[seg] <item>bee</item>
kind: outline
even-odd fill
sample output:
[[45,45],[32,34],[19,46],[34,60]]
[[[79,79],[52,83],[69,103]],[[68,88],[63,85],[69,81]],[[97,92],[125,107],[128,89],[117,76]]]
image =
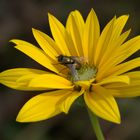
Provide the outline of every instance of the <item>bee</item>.
[[59,62],[61,62],[59,63],[66,66],[70,69],[72,77],[74,77],[74,81],[78,81],[79,79],[77,71],[78,70],[81,68],[82,61],[82,57],[70,56],[60,55],[57,57],[58,61]]
[[75,65],[76,70],[77,69],[80,69],[81,67],[81,62],[80,57],[72,56],[68,56],[60,55],[56,58],[58,58],[58,62],[59,62],[64,65],[67,66],[70,64]]

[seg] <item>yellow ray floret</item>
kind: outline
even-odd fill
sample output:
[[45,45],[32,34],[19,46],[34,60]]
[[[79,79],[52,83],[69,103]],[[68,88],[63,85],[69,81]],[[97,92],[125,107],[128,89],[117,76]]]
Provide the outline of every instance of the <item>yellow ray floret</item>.
[[93,65],[94,51],[92,50],[95,50],[99,37],[100,33],[100,29],[98,19],[93,9],[92,9],[87,18],[86,21],[84,28],[82,43],[83,43],[83,47],[84,57],[88,59],[90,64]]
[[58,76],[54,74],[44,74],[42,75],[36,76],[35,78],[30,81],[29,86],[30,87],[35,87],[46,88],[61,89],[68,89],[66,88],[70,89],[74,87],[73,86],[72,83],[68,80],[60,76]]
[[[68,18],[66,26],[66,31],[67,29],[68,34],[70,34],[72,40],[75,48],[75,50],[77,54],[77,56],[83,56],[82,40],[84,25],[84,21],[79,11],[76,10],[76,11],[71,12]],[[73,47],[69,46],[69,48],[73,49]]]
[[90,110],[91,109],[97,116],[101,116],[100,117],[105,119],[116,123],[120,123],[120,115],[118,107],[116,102],[114,98],[111,94],[109,94],[108,90],[106,90],[100,86],[95,86],[94,89],[96,91],[89,93],[91,92],[86,92],[88,93],[84,94],[84,98],[86,103]]
[[140,72],[138,71],[134,71],[136,72],[130,72],[125,75],[129,76],[130,80],[130,84],[128,85],[121,83],[114,83],[108,84],[104,87],[106,88],[113,91],[112,94],[113,96],[118,97],[124,98],[124,97],[128,98],[126,97],[133,97],[140,96]]
[[14,68],[16,69],[11,69],[4,71],[0,73],[0,83],[1,83],[11,88],[19,90],[44,90],[44,88],[35,88],[35,87],[33,88],[28,86],[29,82],[34,78],[37,76],[44,74],[47,74],[47,72],[45,71],[35,69],[25,68]]
[[26,41],[18,40],[14,39],[16,40],[12,40],[10,41],[16,44],[15,48],[19,50],[24,53],[30,57],[34,60],[37,61],[37,62],[50,70],[55,72],[58,73],[58,70],[50,63],[52,63],[50,59],[46,56],[42,50],[27,42]]
[[50,118],[62,112],[67,113],[68,113],[69,109],[71,105],[83,92],[79,92],[79,93],[75,91],[69,90],[57,90],[59,91],[55,91],[44,93],[43,93],[34,97],[26,103],[20,111],[18,115],[16,120],[20,122],[31,122],[38,121]]
[[33,33],[34,36],[36,40],[40,46],[49,57],[54,60],[57,61],[57,56],[63,53],[61,52],[56,44],[49,36],[42,32],[38,30],[34,29],[32,29]]

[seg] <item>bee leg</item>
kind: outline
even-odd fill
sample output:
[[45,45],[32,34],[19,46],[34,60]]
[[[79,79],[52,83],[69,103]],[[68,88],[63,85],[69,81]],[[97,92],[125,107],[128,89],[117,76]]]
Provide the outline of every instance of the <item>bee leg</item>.
[[70,64],[66,65],[68,66],[71,72],[72,77],[74,78],[74,81],[78,81],[79,79],[77,71],[74,64]]

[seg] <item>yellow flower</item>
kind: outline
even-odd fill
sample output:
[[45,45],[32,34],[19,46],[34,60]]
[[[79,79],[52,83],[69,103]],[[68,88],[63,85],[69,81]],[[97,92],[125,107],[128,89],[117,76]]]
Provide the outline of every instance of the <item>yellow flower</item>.
[[[27,102],[20,111],[17,117],[17,121],[22,122],[31,122],[43,120],[50,118],[62,112],[68,113],[71,105],[79,96],[83,96],[85,103],[90,110],[100,117],[111,122],[120,123],[120,115],[118,107],[114,97],[134,97],[140,95],[140,72],[136,71],[130,72],[130,70],[140,66],[140,57],[129,61],[123,61],[125,60],[140,48],[140,36],[138,36],[125,42],[131,30],[121,33],[128,19],[128,15],[124,15],[117,18],[115,17],[108,23],[100,34],[100,29],[98,19],[93,9],[92,8],[85,22],[81,15],[77,10],[70,13],[66,23],[66,28],[53,16],[49,13],[49,22],[53,38],[53,39],[39,30],[33,29],[33,34],[41,49],[25,41],[15,39],[10,41],[16,44],[15,48],[21,51],[46,68],[47,71],[28,68],[17,68],[4,71],[0,73],[0,83],[1,83],[11,88],[21,90],[41,91],[44,92],[34,97]],[[69,64],[65,63],[68,61],[74,61]]]

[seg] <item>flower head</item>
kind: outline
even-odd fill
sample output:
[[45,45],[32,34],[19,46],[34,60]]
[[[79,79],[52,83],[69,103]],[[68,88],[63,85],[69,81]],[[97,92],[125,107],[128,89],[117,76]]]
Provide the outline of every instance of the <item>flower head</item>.
[[15,39],[10,41],[16,44],[15,48],[21,51],[46,68],[47,71],[28,68],[17,68],[4,71],[0,73],[0,83],[1,83],[11,88],[21,90],[41,91],[44,92],[30,99],[23,107],[20,111],[17,117],[17,121],[22,122],[31,122],[38,121],[50,118],[62,112],[68,113],[70,107],[78,97],[83,96],[85,103],[90,110],[98,116],[106,120],[111,121],[116,123],[120,123],[120,115],[118,107],[114,97],[134,97],[140,95],[140,72],[136,71],[130,72],[130,70],[140,66],[140,57],[129,61],[123,61],[125,60],[140,48],[140,36],[138,36],[125,42],[131,30],[121,33],[128,19],[128,15],[124,15],[117,18],[115,17],[107,24],[101,33],[98,19],[93,9],[92,8],[85,22],[78,10],[70,12],[65,28],[55,17],[50,14],[48,16],[53,39],[46,34],[33,28],[33,34],[37,42],[41,48],[39,48],[25,41]]

